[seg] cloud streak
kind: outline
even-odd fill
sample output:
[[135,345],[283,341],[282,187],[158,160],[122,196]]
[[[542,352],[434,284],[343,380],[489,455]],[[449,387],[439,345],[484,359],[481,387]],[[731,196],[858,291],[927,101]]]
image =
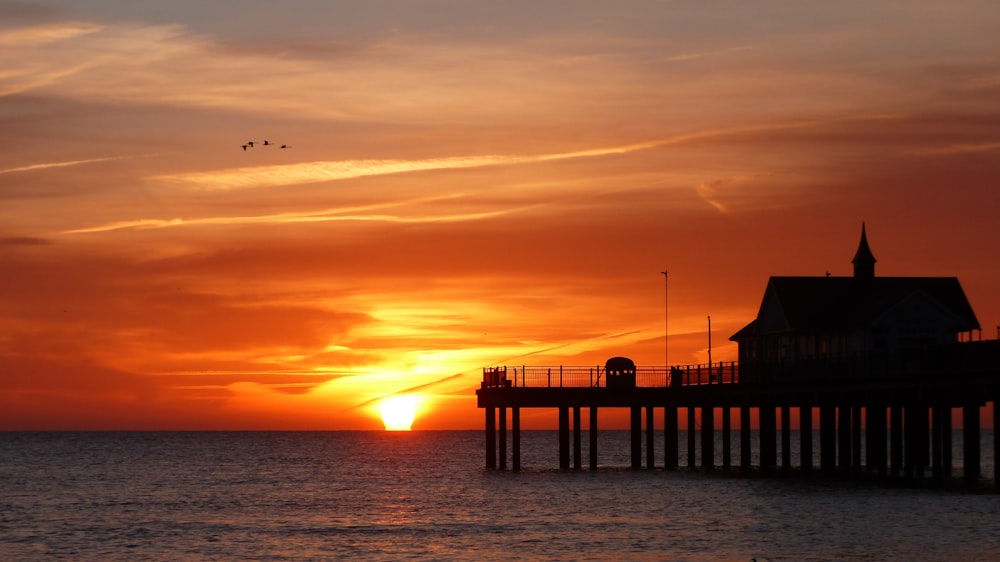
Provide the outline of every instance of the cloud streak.
[[387,203],[312,211],[243,216],[160,219],[142,219],[114,222],[95,226],[63,231],[59,233],[64,235],[89,234],[134,229],[157,229],[183,227],[264,224],[284,224],[349,221],[354,222],[384,222],[407,223],[442,222],[458,222],[493,217],[503,214],[508,211],[469,212],[463,213],[410,217],[381,213],[368,212],[380,209],[415,205],[463,197],[460,193],[441,196],[420,198]]
[[96,163],[126,159],[142,157],[151,155],[141,155],[139,156],[117,156],[67,161],[41,163],[4,169],[0,169],[0,174],[4,174],[42,170],[56,168],[61,168]]

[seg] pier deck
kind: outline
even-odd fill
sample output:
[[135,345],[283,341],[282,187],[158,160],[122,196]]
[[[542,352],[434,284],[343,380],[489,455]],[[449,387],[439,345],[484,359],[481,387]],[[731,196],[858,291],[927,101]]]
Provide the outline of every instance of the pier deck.
[[[645,468],[677,469],[679,428],[685,416],[688,429],[687,466],[707,470],[737,470],[776,474],[791,471],[791,427],[799,427],[799,473],[872,475],[882,480],[920,485],[941,485],[954,478],[952,454],[952,417],[961,418],[962,452],[961,477],[968,488],[982,488],[980,437],[982,409],[992,403],[992,427],[1000,427],[1000,370],[996,361],[957,362],[949,370],[933,364],[903,374],[854,376],[815,376],[810,378],[769,376],[757,366],[741,381],[739,364],[732,362],[667,368],[635,366],[634,385],[609,387],[603,367],[567,367],[508,366],[485,368],[482,385],[477,391],[478,407],[485,409],[486,467],[507,470],[507,432],[512,432],[511,470],[520,470],[520,409],[545,408],[558,410],[559,469],[581,469],[581,409],[589,409],[589,468],[598,468],[598,413],[601,408],[626,408],[630,409],[631,467],[641,470],[645,448]],[[761,437],[752,444],[749,431],[740,432],[740,459],[732,459],[731,450],[734,416],[742,427],[758,426]],[[974,351],[983,357],[1000,357],[1000,341],[983,352],[982,345]],[[663,440],[658,461],[653,429],[663,428]],[[716,421],[722,434],[722,451],[715,451]],[[1000,463],[993,462],[993,488],[1000,479]],[[1000,460],[1000,441],[994,432],[993,457]],[[813,450],[819,450],[819,466],[813,466]],[[813,443],[813,429],[819,432],[819,443]],[[754,456],[760,459],[757,467],[750,464]],[[760,454],[751,455],[754,444]]]

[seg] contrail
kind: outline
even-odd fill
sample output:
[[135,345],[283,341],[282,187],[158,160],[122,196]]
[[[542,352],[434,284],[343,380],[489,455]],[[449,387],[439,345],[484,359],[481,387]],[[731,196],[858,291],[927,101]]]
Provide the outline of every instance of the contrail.
[[[431,382],[384,394],[351,406],[340,412],[347,412],[367,406],[389,397],[413,392],[426,389],[464,376],[475,371],[479,371],[483,367],[478,367],[439,379]],[[524,354],[510,357],[493,363],[495,364],[504,363],[538,354],[563,348],[588,341],[608,339],[630,335],[643,332],[647,327],[623,332],[604,334],[583,340],[568,343],[537,350]]]
[[371,404],[392,396],[404,394],[426,389],[463,376],[472,370],[452,375],[427,383],[385,394],[362,402],[342,410],[342,412],[348,412]]
[[42,163],[0,170],[0,174],[23,172],[45,169],[67,167],[86,164],[125,159],[144,157],[149,155],[137,155],[133,156],[115,156],[90,159],[56,162]]

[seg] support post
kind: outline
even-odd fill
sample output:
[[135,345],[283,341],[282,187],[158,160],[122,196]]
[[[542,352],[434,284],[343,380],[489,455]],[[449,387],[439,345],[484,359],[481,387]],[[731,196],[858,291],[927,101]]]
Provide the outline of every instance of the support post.
[[714,409],[710,406],[702,406],[701,409],[701,459],[703,471],[712,471],[714,467]]
[[780,407],[781,417],[781,458],[782,470],[785,472],[791,472],[791,414],[789,406],[785,405]]
[[560,470],[567,470],[569,467],[569,410],[567,406],[558,406],[559,442],[559,466]]
[[980,431],[979,408],[978,402],[973,401],[966,404],[963,409],[963,440],[964,462],[964,476],[965,484],[968,489],[976,489],[980,473]]
[[499,410],[499,468],[504,471],[507,467],[507,438],[506,434],[507,426],[507,420],[506,418],[507,408],[502,406]]
[[777,447],[776,438],[776,411],[775,406],[770,404],[759,407],[760,460],[762,474],[769,474],[773,471],[776,461],[776,451]]
[[993,478],[994,480],[994,492],[1000,492],[1000,404],[998,404],[998,400],[994,399],[993,404],[993,426],[994,470]]
[[582,469],[581,433],[581,408],[578,406],[573,406],[573,468],[577,470]]
[[838,427],[837,431],[838,447],[838,466],[839,470],[845,473],[849,472],[851,465],[851,454],[852,450],[851,443],[851,424],[850,407],[844,406],[843,403],[838,408]]
[[836,407],[830,404],[824,404],[820,406],[820,467],[822,472],[827,473],[831,473],[835,471],[836,465]]
[[485,427],[486,449],[486,469],[496,469],[497,465],[496,458],[497,447],[496,440],[496,411],[495,407],[489,406],[485,408]]
[[[952,452],[953,442],[952,408],[947,404],[944,408],[943,416],[941,420],[942,424],[942,474],[944,479],[948,479],[952,478],[953,468],[953,456]],[[995,428],[1000,428],[998,425],[994,425]]]
[[800,443],[800,465],[802,473],[806,475],[811,473],[813,466],[813,433],[812,406],[800,406],[799,411]]
[[598,426],[598,409],[595,405],[590,407],[589,434],[589,465],[591,470],[596,470],[598,465],[598,448],[597,444]]
[[664,408],[664,461],[666,470],[678,468],[678,412],[677,406],[669,405]]
[[688,459],[687,466],[692,469],[696,467],[696,412],[694,407],[688,405],[687,410],[688,425],[687,430],[687,437],[688,448],[687,455]]
[[511,411],[512,423],[512,470],[516,472],[520,471],[521,466],[520,459],[520,407],[512,407]]
[[751,414],[751,407],[743,404],[740,408],[740,468],[742,472],[749,472],[752,468]]
[[944,408],[940,405],[934,405],[931,410],[931,468],[932,480],[936,486],[942,486],[944,481],[943,459],[944,461],[943,442],[942,419],[944,416]]
[[929,459],[928,448],[928,409],[924,406],[911,401],[904,408],[905,427],[904,440],[904,475],[907,480],[923,478],[925,468]]
[[642,414],[641,407],[637,406],[630,407],[630,431],[631,469],[640,469],[642,465],[642,436],[641,432]]
[[723,469],[727,472],[731,470],[732,466],[731,435],[731,408],[727,405],[722,408],[722,463]]
[[903,435],[904,435],[902,406],[895,404],[890,407],[890,472],[892,476],[898,477],[902,474],[903,462]]
[[863,411],[861,405],[855,405],[851,407],[852,427],[852,472],[859,474],[862,468],[862,421]]
[[654,409],[652,405],[646,406],[646,460],[647,468],[654,469]]
[[868,406],[866,410],[867,465],[869,471],[876,471],[879,477],[885,479],[888,475],[887,447],[888,439],[886,419],[887,412],[885,407],[882,403]]

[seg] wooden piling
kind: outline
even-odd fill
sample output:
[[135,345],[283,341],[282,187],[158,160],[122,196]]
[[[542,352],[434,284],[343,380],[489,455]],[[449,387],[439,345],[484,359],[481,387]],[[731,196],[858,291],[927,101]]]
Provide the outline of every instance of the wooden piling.
[[631,433],[630,437],[631,461],[631,465],[632,469],[640,469],[642,466],[642,433],[641,429],[642,419],[642,410],[641,406],[632,406],[630,409],[630,423]]
[[780,406],[781,418],[781,460],[782,470],[786,472],[791,471],[791,416],[790,407],[786,405]]
[[977,487],[980,474],[980,433],[979,402],[970,400],[963,408],[963,433],[964,479],[967,488],[973,489]]
[[499,410],[499,467],[502,470],[506,469],[507,465],[507,438],[506,433],[507,427],[506,416],[507,408],[501,407]]
[[851,439],[852,435],[851,428],[850,406],[841,406],[837,408],[837,433],[838,445],[837,449],[838,455],[838,467],[841,472],[848,473],[851,467],[851,456],[852,452]]
[[598,465],[598,409],[595,405],[590,407],[589,426],[589,465],[591,470],[596,470]]
[[820,408],[820,467],[821,471],[828,474],[834,472],[836,467],[836,406],[825,402]]
[[723,470],[729,472],[732,468],[731,431],[731,408],[727,405],[722,408],[722,416],[721,420],[722,424],[722,464]]
[[694,406],[688,406],[687,411],[687,442],[688,446],[687,455],[687,466],[692,469],[696,467],[696,410]]
[[666,469],[676,469],[678,466],[678,410],[675,405],[668,405],[664,407],[664,464]]
[[800,465],[802,473],[806,475],[811,473],[813,466],[813,437],[812,430],[813,426],[812,413],[812,407],[808,405],[799,406],[800,449]]
[[740,464],[741,472],[749,472],[752,468],[752,452],[751,429],[751,408],[746,405],[740,406],[740,442],[741,446],[740,459]]
[[579,471],[582,467],[581,436],[581,406],[574,406],[572,414],[573,416],[573,468]]
[[568,470],[570,465],[569,446],[569,408],[566,406],[558,406],[559,445],[559,466],[560,470]]
[[512,470],[516,472],[521,470],[520,453],[520,439],[521,435],[520,426],[520,407],[514,407],[511,409],[512,427]]
[[496,408],[492,407],[486,407],[485,424],[486,450],[486,467],[489,469],[496,469],[497,465],[496,452],[497,454],[496,431]]
[[654,468],[655,465],[654,460],[655,455],[654,446],[654,408],[651,406],[646,406],[646,464],[647,468]]
[[714,470],[714,441],[715,437],[714,424],[714,408],[707,406],[702,406],[701,411],[701,455],[702,469],[708,471]]

